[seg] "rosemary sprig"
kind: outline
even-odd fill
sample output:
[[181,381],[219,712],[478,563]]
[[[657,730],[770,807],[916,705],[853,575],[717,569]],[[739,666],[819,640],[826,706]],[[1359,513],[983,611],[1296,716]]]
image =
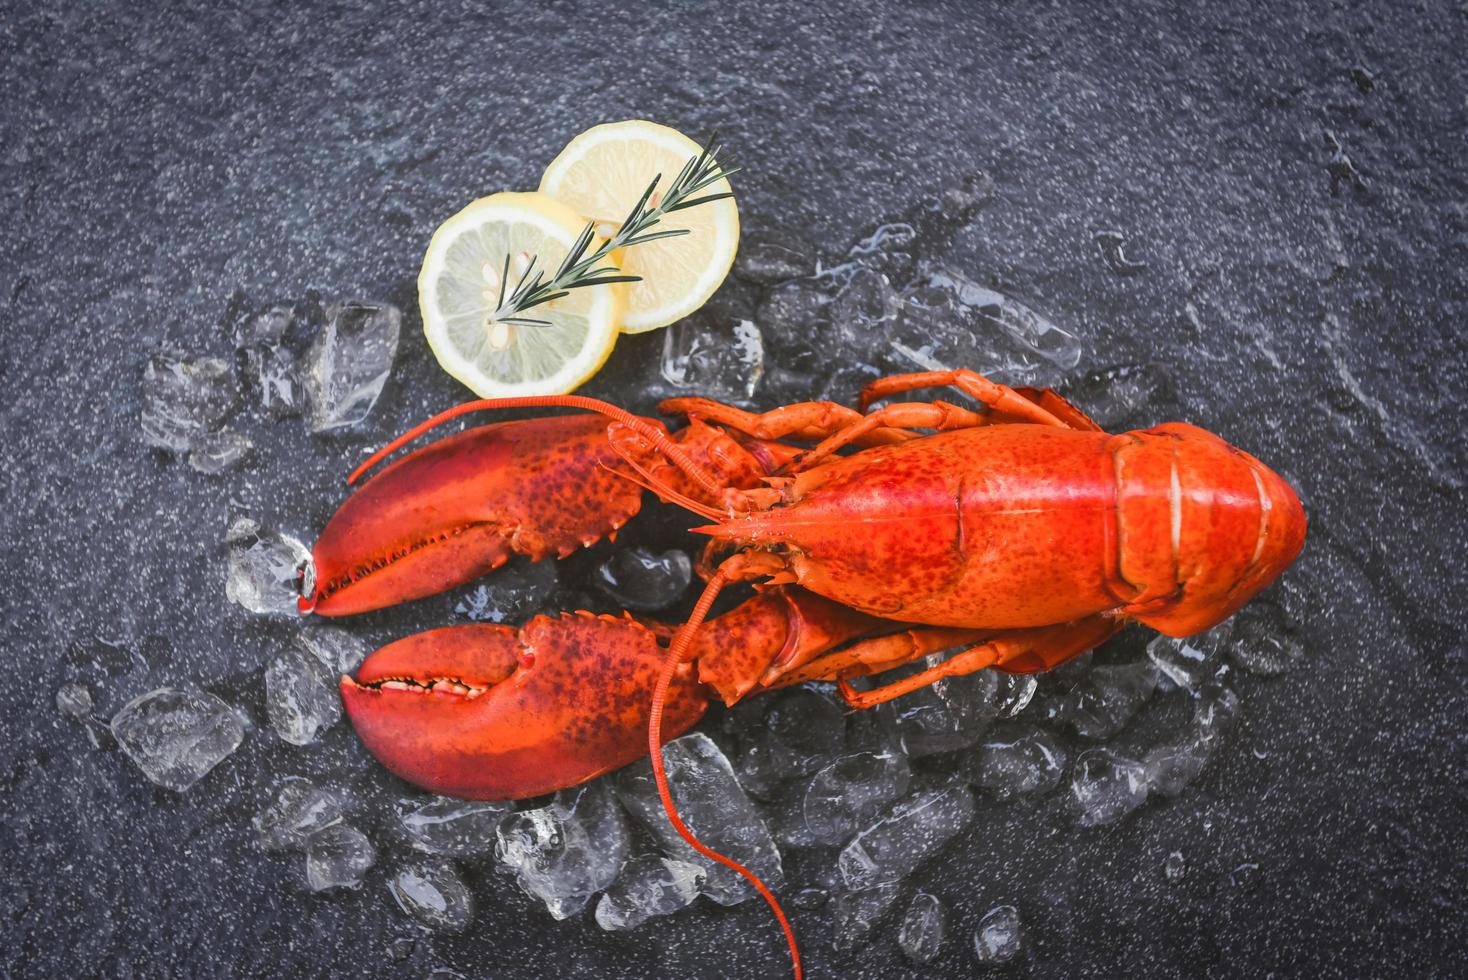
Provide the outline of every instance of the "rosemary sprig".
[[505,288],[509,267],[508,254],[501,279],[498,308],[490,319],[498,322],[528,326],[550,326],[550,321],[520,315],[525,311],[567,295],[569,290],[610,283],[639,281],[641,277],[622,273],[618,267],[606,261],[611,251],[648,242],[689,234],[687,229],[649,230],[666,216],[675,212],[733,196],[729,191],[695,197],[701,190],[737,172],[738,168],[724,169],[716,159],[721,148],[715,135],[710,136],[699,154],[685,163],[658,205],[648,206],[662,178],[661,173],[654,177],[615,234],[590,255],[586,254],[594,235],[594,223],[587,224],[554,274],[547,280],[545,271],[536,269],[538,258],[533,256],[506,298]]

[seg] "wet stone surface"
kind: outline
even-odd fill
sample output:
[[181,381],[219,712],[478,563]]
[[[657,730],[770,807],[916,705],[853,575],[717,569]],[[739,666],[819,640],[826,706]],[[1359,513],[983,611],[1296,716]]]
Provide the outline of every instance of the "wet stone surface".
[[[306,746],[276,738],[265,669],[300,644],[333,676],[388,640],[453,621],[514,622],[549,608],[615,609],[595,571],[621,548],[698,553],[683,516],[651,507],[618,538],[542,572],[518,564],[450,594],[330,625],[294,618],[293,564],[343,497],[345,472],[398,433],[467,395],[432,364],[418,320],[414,278],[433,228],[477,195],[530,186],[567,138],[597,122],[640,115],[725,139],[734,160],[745,242],[732,281],[668,353],[662,334],[626,338],[584,391],[650,415],[661,396],[714,390],[759,409],[817,396],[848,400],[879,373],[960,364],[1053,383],[1111,430],[1182,418],[1217,432],[1290,476],[1306,501],[1312,535],[1302,560],[1226,637],[1151,649],[1144,631],[1051,678],[994,692],[994,719],[934,694],[922,714],[845,717],[845,746],[790,730],[746,760],[736,712],[711,711],[699,731],[719,741],[783,852],[787,901],[812,975],[928,976],[1001,958],[1016,975],[1448,974],[1462,965],[1464,709],[1463,573],[1468,222],[1460,205],[1467,20],[1449,5],[1212,4],[1177,17],[1151,7],[855,2],[838,23],[810,4],[701,5],[670,34],[653,7],[530,6],[513,19],[420,3],[393,16],[313,5],[205,10],[13,4],[0,37],[0,180],[12,193],[0,254],[6,465],[0,477],[8,623],[0,698],[0,848],[8,857],[0,974],[310,976],[780,975],[786,962],[762,902],[723,907],[701,898],[626,932],[601,929],[595,914],[609,888],[636,910],[687,896],[651,872],[619,884],[620,859],[556,878],[555,841],[519,852],[532,871],[587,897],[560,923],[492,855],[499,811],[444,811],[381,770],[344,725],[314,714]],[[970,781],[974,819],[901,884],[846,890],[837,856],[884,808],[957,777]],[[930,967],[915,965],[898,940],[918,890],[946,908],[949,940]],[[810,798],[817,775],[845,756],[900,751],[902,771],[847,772]],[[625,850],[600,822],[583,838],[631,862],[657,845],[631,818]],[[234,563],[222,532],[246,511],[270,545]],[[832,786],[869,781],[859,815],[830,809]],[[163,689],[187,694],[168,711],[141,711],[135,700]],[[383,314],[341,313],[359,298]]]

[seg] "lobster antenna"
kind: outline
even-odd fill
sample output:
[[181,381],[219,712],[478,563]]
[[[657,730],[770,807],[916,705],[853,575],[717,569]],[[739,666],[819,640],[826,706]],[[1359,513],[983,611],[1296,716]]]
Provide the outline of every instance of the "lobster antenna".
[[716,509],[696,501],[672,488],[658,482],[644,466],[623,455],[623,460],[636,471],[636,475],[626,473],[603,464],[603,468],[612,474],[656,495],[665,502],[673,504],[708,520],[721,521],[725,516]]
[[702,843],[688,828],[679,815],[669,788],[662,755],[662,715],[672,679],[691,645],[694,634],[703,622],[715,598],[728,581],[727,573],[720,568],[708,581],[689,618],[675,635],[665,656],[654,690],[649,719],[649,756],[659,797],[670,822],[679,835],[697,852],[732,869],[751,883],[772,909],[785,935],[792,959],[795,980],[801,980],[803,974],[798,947],[792,926],[777,899],[768,887],[753,871]]
[[385,458],[425,433],[450,420],[476,411],[528,407],[564,407],[579,408],[603,415],[625,425],[645,438],[660,452],[715,498],[719,497],[725,488],[706,470],[692,459],[661,429],[615,405],[593,398],[571,395],[527,396],[473,400],[448,409],[419,424],[374,453],[348,476],[348,485],[353,484]]

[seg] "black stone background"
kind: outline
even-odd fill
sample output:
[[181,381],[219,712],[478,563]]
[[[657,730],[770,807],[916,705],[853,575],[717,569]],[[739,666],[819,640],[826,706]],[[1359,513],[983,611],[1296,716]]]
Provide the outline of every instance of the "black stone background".
[[[420,936],[389,902],[381,863],[360,892],[313,897],[303,889],[299,857],[259,852],[248,823],[282,772],[341,781],[370,803],[399,791],[340,725],[313,749],[287,748],[263,725],[260,666],[297,625],[260,623],[224,601],[220,538],[231,498],[308,541],[342,497],[341,476],[366,448],[465,394],[434,367],[418,332],[413,279],[432,228],[471,197],[529,186],[567,138],[595,122],[645,115],[697,134],[717,127],[746,171],[736,179],[745,228],[839,254],[858,233],[981,168],[995,180],[995,198],[958,236],[951,261],[1063,322],[1086,342],[1082,370],[1143,361],[1162,366],[1177,390],[1177,413],[1255,452],[1298,480],[1313,524],[1301,576],[1309,666],[1277,680],[1243,679],[1244,719],[1224,755],[1177,803],[1152,803],[1115,828],[1081,832],[1058,807],[983,807],[979,819],[920,879],[950,905],[957,937],[933,968],[914,970],[896,952],[891,923],[855,957],[829,951],[829,910],[796,914],[814,976],[960,975],[974,969],[968,933],[983,910],[1013,900],[1024,914],[1027,950],[1003,975],[1443,975],[1463,970],[1465,893],[1464,392],[1468,183],[1464,174],[1468,16],[1461,4],[1127,3],[412,4],[388,13],[347,4],[15,3],[0,4],[0,132],[3,469],[0,808],[4,815],[0,961],[7,975],[173,976],[457,973],[479,977],[780,974],[784,955],[762,906],[700,907],[625,935],[604,935],[589,918],[558,924],[486,864],[465,867],[480,910],[462,938]],[[239,421],[259,448],[243,471],[211,479],[140,444],[138,379],[148,354],[164,344],[228,356],[217,320],[236,287],[263,301],[321,291],[393,298],[406,312],[396,373],[363,431],[313,439],[298,422]],[[93,749],[52,700],[78,659],[68,646],[100,636],[123,640],[133,659],[91,685],[102,717],[151,686],[198,683],[245,707],[258,721],[242,748],[185,796],[153,787],[118,753]],[[633,383],[658,356],[656,336],[627,340],[587,391],[650,410]],[[449,620],[450,598],[357,621],[373,641]],[[1149,269],[1131,278],[1110,272],[1091,236],[1114,227]],[[1169,851],[1184,851],[1190,874],[1169,886],[1160,869]],[[355,820],[382,843],[390,813]]]

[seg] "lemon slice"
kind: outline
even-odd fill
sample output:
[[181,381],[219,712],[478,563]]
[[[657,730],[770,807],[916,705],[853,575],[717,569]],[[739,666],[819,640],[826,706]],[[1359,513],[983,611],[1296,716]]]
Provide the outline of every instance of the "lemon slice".
[[[566,203],[607,237],[614,233],[655,175],[662,175],[650,204],[655,205],[689,159],[699,155],[703,147],[674,129],[644,120],[632,120],[596,126],[575,137],[544,171],[539,190]],[[687,229],[691,234],[631,246],[617,255],[622,272],[643,277],[629,286],[621,324],[623,332],[638,333],[668,325],[700,308],[724,281],[735,258],[739,235],[738,208],[731,197],[670,213],[650,230]],[[695,198],[731,191],[727,180],[720,180],[695,193]]]
[[[567,205],[539,193],[499,193],[473,202],[443,223],[430,240],[418,281],[420,309],[427,341],[443,369],[484,398],[568,393],[592,376],[608,358],[617,339],[624,285],[606,284],[569,290],[565,296],[520,312],[519,316],[549,322],[543,326],[496,321],[507,257],[509,269],[503,292],[508,295],[531,262],[550,280],[586,223]],[[602,242],[595,238],[588,251],[595,251]]]

